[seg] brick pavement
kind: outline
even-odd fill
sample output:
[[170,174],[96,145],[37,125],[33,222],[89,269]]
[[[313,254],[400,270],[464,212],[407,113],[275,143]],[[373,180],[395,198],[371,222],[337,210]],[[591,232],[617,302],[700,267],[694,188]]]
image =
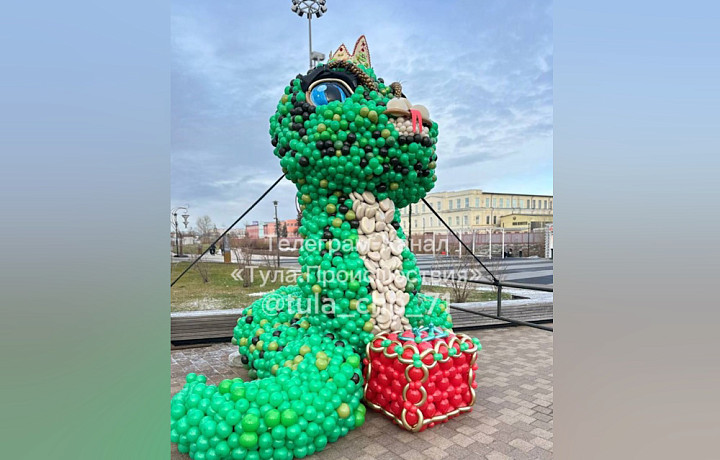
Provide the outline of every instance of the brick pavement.
[[[366,423],[310,459],[359,460],[485,459],[490,460],[517,459],[551,459],[553,448],[553,333],[526,327],[507,327],[463,332],[478,337],[484,347],[479,355],[477,399],[472,412],[461,415],[445,423],[415,434],[404,431],[382,415],[368,410]],[[182,389],[186,373],[193,372],[206,374],[209,383],[219,383],[223,378],[248,377],[244,370],[228,366],[228,354],[235,350],[230,343],[196,348],[173,350],[171,354],[171,395]],[[179,453],[173,444],[171,460],[185,460],[190,457]]]

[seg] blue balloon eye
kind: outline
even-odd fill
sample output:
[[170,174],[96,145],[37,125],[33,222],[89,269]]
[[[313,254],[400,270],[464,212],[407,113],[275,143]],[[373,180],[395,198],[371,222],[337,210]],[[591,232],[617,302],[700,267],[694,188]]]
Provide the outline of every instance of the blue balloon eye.
[[324,82],[317,85],[312,89],[310,96],[311,101],[317,106],[325,105],[331,102],[336,101],[344,102],[347,96],[347,90],[341,84],[334,82]]

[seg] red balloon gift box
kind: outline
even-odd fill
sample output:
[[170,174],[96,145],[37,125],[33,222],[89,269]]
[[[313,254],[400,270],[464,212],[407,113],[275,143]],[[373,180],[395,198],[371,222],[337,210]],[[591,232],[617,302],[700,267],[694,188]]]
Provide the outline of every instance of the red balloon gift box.
[[462,413],[470,411],[475,401],[475,389],[478,384],[474,381],[477,353],[481,347],[478,340],[463,334],[456,334],[430,326],[406,331],[379,334],[368,344],[365,362],[365,400],[370,407],[384,413],[405,429],[416,432],[443,422]]

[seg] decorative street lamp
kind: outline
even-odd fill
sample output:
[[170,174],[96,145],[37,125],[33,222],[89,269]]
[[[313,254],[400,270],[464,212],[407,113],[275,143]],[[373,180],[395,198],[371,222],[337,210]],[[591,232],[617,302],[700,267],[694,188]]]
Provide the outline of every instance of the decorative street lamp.
[[276,244],[277,267],[280,268],[280,253],[279,251],[280,239],[279,222],[277,212],[278,201],[277,200],[273,201],[273,202],[275,210]]
[[189,211],[188,210],[189,206],[184,206],[175,207],[171,211],[171,224],[174,225],[175,231],[176,249],[176,253],[175,257],[188,257],[182,254],[182,245],[180,244],[178,220],[177,218],[179,210],[184,210],[184,212],[181,216],[183,220],[184,227],[187,228],[188,226]]
[[307,16],[308,20],[309,34],[309,68],[312,69],[314,60],[318,62],[324,60],[325,57],[322,53],[312,52],[312,43],[311,20],[314,14],[315,18],[319,18],[327,11],[326,0],[292,0],[291,10],[300,17]]

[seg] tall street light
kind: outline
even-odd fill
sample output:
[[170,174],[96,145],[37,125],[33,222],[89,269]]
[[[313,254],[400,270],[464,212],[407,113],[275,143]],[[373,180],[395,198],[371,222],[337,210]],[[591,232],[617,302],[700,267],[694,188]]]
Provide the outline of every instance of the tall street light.
[[173,224],[175,229],[176,249],[176,253],[175,257],[187,257],[182,254],[182,247],[180,244],[179,236],[178,221],[177,217],[180,210],[184,210],[184,214],[180,215],[183,217],[184,223],[185,228],[187,228],[189,215],[188,206],[180,206],[172,209],[171,212],[172,219],[171,220],[171,224]]
[[327,11],[326,0],[292,0],[291,10],[300,17],[307,16],[308,20],[309,34],[309,68],[312,69],[314,57],[318,60],[323,60],[325,56],[320,53],[313,53],[312,48],[312,43],[311,20],[314,14],[315,18],[319,18]]
[[276,234],[276,248],[277,266],[279,269],[280,265],[280,259],[279,246],[280,242],[279,241],[280,237],[279,228],[279,222],[277,212],[278,201],[277,200],[273,201],[273,203],[275,208],[275,212]]

